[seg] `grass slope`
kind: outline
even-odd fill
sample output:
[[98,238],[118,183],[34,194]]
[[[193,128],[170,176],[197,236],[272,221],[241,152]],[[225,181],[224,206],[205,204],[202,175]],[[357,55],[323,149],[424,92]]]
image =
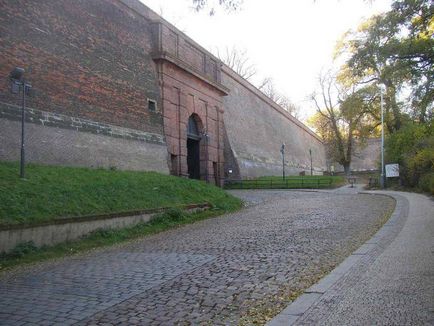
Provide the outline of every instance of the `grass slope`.
[[132,210],[153,208],[207,202],[213,205],[216,210],[229,211],[240,207],[240,201],[217,187],[206,184],[200,181],[186,179],[152,172],[118,171],[99,169],[47,166],[30,164],[26,166],[26,180],[19,179],[19,163],[0,162],[0,225],[6,225],[24,223],[36,223],[60,217],[68,217],[119,212]]

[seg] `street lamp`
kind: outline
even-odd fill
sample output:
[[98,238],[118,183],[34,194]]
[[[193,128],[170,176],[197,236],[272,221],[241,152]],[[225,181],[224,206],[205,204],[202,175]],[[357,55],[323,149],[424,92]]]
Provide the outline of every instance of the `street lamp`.
[[11,82],[11,93],[18,94],[22,90],[22,106],[21,129],[21,146],[20,169],[20,178],[24,178],[25,174],[24,168],[25,166],[25,106],[25,99],[26,95],[29,91],[31,89],[31,85],[24,80],[24,74],[25,70],[19,67],[15,67],[8,76]]
[[282,143],[280,151],[282,155],[282,173],[283,181],[285,181],[285,145],[286,144]]
[[381,166],[380,181],[380,185],[383,190],[385,186],[384,165],[384,112],[383,95],[384,87],[386,87],[382,84],[379,85],[380,90],[381,108]]
[[210,137],[206,130],[202,133],[202,136],[205,141],[206,155],[205,175],[206,173],[205,177],[206,183],[209,183],[209,175],[208,177],[209,169],[208,165],[209,163],[209,151],[208,147],[210,139]]
[[311,176],[313,176],[313,171],[312,156],[312,151],[313,150],[309,149],[310,157],[310,163],[311,169],[310,167],[311,172]]

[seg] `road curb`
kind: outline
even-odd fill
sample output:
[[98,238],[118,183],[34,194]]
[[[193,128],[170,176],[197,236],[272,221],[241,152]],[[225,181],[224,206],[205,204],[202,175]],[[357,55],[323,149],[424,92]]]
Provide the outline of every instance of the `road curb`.
[[324,295],[342,281],[350,274],[356,271],[361,264],[366,268],[365,259],[369,257],[370,264],[380,255],[399,233],[403,225],[400,220],[407,220],[409,209],[409,203],[407,199],[401,195],[382,192],[370,192],[364,191],[359,193],[363,194],[378,195],[384,195],[392,198],[396,200],[396,204],[395,209],[388,221],[377,231],[373,237],[368,240],[348,257],[332,271],[318,282],[304,291],[305,292],[265,325],[271,326],[286,326],[296,324],[298,319],[302,317],[307,311],[318,303]]

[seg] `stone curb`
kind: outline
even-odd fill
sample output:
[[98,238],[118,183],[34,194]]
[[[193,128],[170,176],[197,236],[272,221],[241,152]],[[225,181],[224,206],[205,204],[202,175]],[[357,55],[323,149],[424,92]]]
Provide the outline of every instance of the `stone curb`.
[[[317,283],[305,290],[303,294],[290,304],[281,312],[265,325],[272,326],[287,326],[295,324],[298,319],[321,299],[331,288],[342,280],[349,273],[353,270],[363,257],[374,255],[373,251],[379,247],[381,240],[391,235],[393,240],[398,233],[395,229],[390,227],[395,226],[398,219],[405,213],[405,219],[408,215],[409,204],[407,198],[395,194],[379,192],[367,192],[363,191],[358,194],[383,195],[388,196],[396,200],[396,206],[394,211],[388,221],[377,231],[375,235],[355,251],[331,272]],[[380,251],[384,251],[385,247]]]

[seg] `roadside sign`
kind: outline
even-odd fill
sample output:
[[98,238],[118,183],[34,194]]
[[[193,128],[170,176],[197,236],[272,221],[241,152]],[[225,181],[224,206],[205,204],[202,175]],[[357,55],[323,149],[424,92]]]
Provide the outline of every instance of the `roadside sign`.
[[399,164],[386,164],[385,167],[386,173],[386,177],[399,177]]

